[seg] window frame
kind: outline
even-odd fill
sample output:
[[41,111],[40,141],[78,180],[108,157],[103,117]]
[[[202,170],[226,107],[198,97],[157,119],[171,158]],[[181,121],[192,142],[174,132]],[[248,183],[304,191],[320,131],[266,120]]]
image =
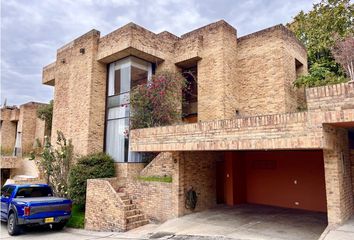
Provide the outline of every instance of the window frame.
[[[155,69],[153,63],[138,58],[133,56],[130,56],[111,63],[107,65],[107,79],[106,102],[105,125],[104,146],[104,150],[106,153],[109,147],[107,138],[108,134],[108,122],[110,121],[126,119],[130,122],[130,95],[132,84],[132,67],[147,71],[147,85],[151,80],[154,69]],[[127,114],[124,114],[124,116],[115,118],[109,118],[109,110],[116,107],[120,107],[124,104],[109,107],[109,99],[114,97],[127,95],[129,99],[127,100],[125,108],[128,108]],[[115,74],[117,70],[124,68],[129,67],[129,90],[115,94]],[[129,136],[128,138],[128,151],[124,153],[124,157],[123,161],[116,159],[112,156],[115,163],[130,162],[131,157],[134,152],[129,151]],[[126,130],[129,132],[130,128],[128,123],[128,127]]]

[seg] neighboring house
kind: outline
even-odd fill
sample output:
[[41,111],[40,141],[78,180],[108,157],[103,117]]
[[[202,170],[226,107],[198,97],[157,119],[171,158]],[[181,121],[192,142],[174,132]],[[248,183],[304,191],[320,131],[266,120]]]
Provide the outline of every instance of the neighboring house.
[[[214,207],[218,202],[233,205],[244,203],[253,203],[323,212],[327,212],[329,224],[341,223],[353,215],[353,184],[351,159],[353,155],[348,142],[353,141],[354,115],[354,86],[346,84],[307,89],[297,89],[292,86],[297,76],[307,73],[307,50],[285,26],[279,25],[237,38],[237,30],[224,21],[219,21],[177,37],[169,32],[153,33],[133,23],[128,24],[101,38],[98,30],[92,30],[57,50],[57,61],[43,68],[43,84],[55,86],[54,101],[53,132],[61,129],[67,138],[72,138],[76,154],[86,154],[104,150],[116,160],[117,179],[89,180],[88,185],[86,213],[86,228],[96,230],[127,230],[146,223],[145,218],[132,212],[136,207],[149,218],[162,221],[193,212],[185,207],[185,193],[191,186],[197,191],[198,200],[195,212]],[[191,71],[195,73],[197,83],[192,83],[193,91],[197,96],[189,99],[189,107],[184,107],[184,124],[173,126],[132,130],[127,138],[125,133],[129,128],[129,91],[134,86],[147,83],[151,75],[160,70],[181,71]],[[142,162],[141,152],[155,152],[161,153],[147,166]],[[172,183],[156,182],[144,182],[142,177],[172,177]]]
[[34,161],[30,161],[25,158],[32,151],[36,141],[36,138],[42,144],[44,140],[45,132],[45,122],[37,117],[37,108],[45,104],[33,102],[29,102],[18,106],[5,106],[1,108],[0,142],[1,148],[1,185],[3,185],[7,179],[11,178],[17,175],[28,175],[34,177],[38,177],[38,171]]

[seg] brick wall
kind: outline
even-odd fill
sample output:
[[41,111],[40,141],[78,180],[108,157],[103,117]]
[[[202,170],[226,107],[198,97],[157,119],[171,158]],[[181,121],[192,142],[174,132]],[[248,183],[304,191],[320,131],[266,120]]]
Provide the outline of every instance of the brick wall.
[[299,60],[304,66],[303,72],[307,73],[307,55],[303,46],[297,41],[292,33],[286,27],[279,25],[242,37],[238,39],[236,76],[239,86],[239,104],[238,109],[241,116],[294,112],[303,100],[298,93],[299,91],[293,87],[292,83],[296,79],[295,58]]
[[85,229],[89,230],[102,231],[123,231],[126,229],[125,214],[123,206],[124,205],[118,194],[112,186],[109,179],[91,179],[87,181],[86,203],[85,218]]
[[340,224],[347,220],[353,213],[353,195],[352,186],[351,169],[348,140],[348,130],[341,128],[337,128],[326,124],[323,129],[325,141],[331,143],[325,145],[333,147],[329,148],[325,147],[323,150],[325,167],[325,175],[327,199],[327,204],[328,220],[329,224]]
[[308,110],[317,110],[328,111],[332,110],[353,109],[354,107],[354,84],[348,84],[342,83],[344,84],[339,84],[320,87],[312,88],[307,89],[306,91]]
[[156,157],[140,172],[140,176],[172,176],[173,172],[173,160],[172,153],[168,152],[162,152]]
[[251,117],[236,119],[222,120],[164,127],[134,130],[130,132],[131,151],[181,151],[204,150],[228,150],[265,149],[288,149],[296,146],[299,148],[320,148],[322,144],[321,134],[317,134],[318,128],[321,124],[324,117],[332,117],[332,115],[326,116],[320,116],[310,115],[304,111],[299,113],[270,115]]
[[17,109],[2,108],[1,111],[1,119],[0,138],[1,148],[2,154],[12,154],[13,149],[14,149],[16,134],[16,128],[17,122],[12,122],[11,119],[11,115],[13,111],[17,111],[19,109],[15,108]]
[[174,184],[172,183],[156,182],[150,182],[138,179],[139,176],[172,176],[175,172],[172,156],[172,153],[163,153],[151,161],[149,165],[142,163],[116,163],[117,178],[118,176],[117,184],[125,186],[126,191],[134,202],[136,204],[140,207],[149,219],[162,222],[177,216],[175,209],[173,198]]
[[[178,195],[178,216],[182,216],[189,213],[208,209],[216,205],[216,175],[215,166],[217,160],[222,158],[222,153],[208,152],[181,152],[176,157],[178,160]],[[196,209],[192,211],[185,208],[185,199],[186,193],[191,187],[197,192],[198,199]]]
[[[140,176],[163,176],[160,171],[171,174],[172,178],[172,183],[154,182],[149,182],[142,180],[138,180],[137,176],[128,178],[125,183],[127,191],[132,198],[141,208],[150,219],[161,221],[191,213],[208,209],[216,205],[216,190],[215,167],[215,162],[222,157],[222,153],[204,152],[184,152],[180,153],[164,153],[164,158],[158,157],[153,160],[151,165],[141,171]],[[185,208],[185,196],[191,185],[197,193],[198,198],[198,202],[195,210],[189,210]],[[163,163],[162,159],[166,160]]]
[[0,167],[3,169],[8,168],[6,169],[11,169],[18,168],[20,165],[20,158],[16,157],[8,156],[1,156],[0,161],[1,159]]
[[149,219],[161,222],[168,220],[177,216],[174,211],[173,198],[173,192],[172,183],[156,182],[149,182],[135,178],[127,179],[126,189],[127,193],[131,196],[134,203],[138,204],[139,206],[147,216]]
[[141,171],[142,171],[146,164],[144,163],[136,163],[132,162],[130,163],[115,163],[116,175],[119,178],[133,178],[138,176]]
[[20,106],[20,112],[17,132],[21,132],[22,154],[26,154],[32,151],[36,138],[38,138],[41,143],[43,143],[45,134],[45,122],[37,118],[37,109],[44,104],[37,103],[31,102]]
[[[100,37],[100,33],[96,30],[92,30],[58,50],[57,55],[57,60],[55,68],[55,80],[54,103],[52,134],[52,140],[55,140],[57,130],[61,130],[68,139],[72,139],[75,153],[80,154],[86,154],[98,151],[102,151],[103,146],[105,103],[106,75],[106,66],[100,62],[96,61],[98,49],[98,41]],[[80,53],[80,49],[84,49],[85,53]]]
[[17,132],[21,133],[22,154],[23,153],[25,154],[30,152],[33,148],[34,143],[37,138],[43,143],[45,132],[45,122],[37,118],[37,109],[44,104],[33,102],[29,102],[18,107],[8,108],[1,108],[1,115],[2,125],[0,131],[1,140],[0,140],[4,155],[5,154],[12,154],[13,150],[14,150]]
[[[306,105],[305,88],[296,88],[293,83],[299,76],[307,74],[308,70],[307,59],[307,52],[305,48],[302,43],[301,44],[295,36],[294,38],[294,33],[284,28],[282,36],[284,42],[283,63],[283,67],[285,71],[284,81],[285,93],[286,96],[285,101],[285,107],[287,112],[294,112],[300,109],[306,109]],[[299,64],[301,66],[295,66]]]
[[[198,120],[203,121],[214,119],[221,119],[230,118],[234,112],[234,106],[238,103],[237,99],[236,88],[237,84],[234,80],[233,75],[235,71],[235,63],[236,47],[237,43],[236,38],[236,30],[224,21],[219,21],[181,36],[184,38],[196,38],[199,36],[203,36],[203,49],[200,55],[201,59],[198,63]],[[226,98],[228,104],[225,104]]]

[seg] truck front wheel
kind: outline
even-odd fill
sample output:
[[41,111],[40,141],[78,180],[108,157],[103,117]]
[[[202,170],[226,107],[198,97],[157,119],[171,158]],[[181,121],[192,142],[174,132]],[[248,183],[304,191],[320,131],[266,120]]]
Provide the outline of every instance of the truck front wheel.
[[15,214],[13,213],[11,213],[8,218],[7,224],[7,228],[9,235],[14,236],[19,234],[21,229],[20,230],[20,226],[17,223]]

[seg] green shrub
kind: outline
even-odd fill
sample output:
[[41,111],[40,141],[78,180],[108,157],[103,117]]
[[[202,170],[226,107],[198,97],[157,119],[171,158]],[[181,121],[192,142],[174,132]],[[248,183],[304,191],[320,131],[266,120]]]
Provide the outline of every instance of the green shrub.
[[165,71],[163,72],[159,72],[153,75],[149,84],[141,84],[131,90],[130,98],[131,114],[130,120],[131,120],[131,129],[142,128],[170,125],[173,124],[178,123],[181,119],[182,114],[180,106],[182,102],[182,90],[186,88],[186,79],[179,73]]
[[115,173],[114,161],[110,156],[103,153],[95,153],[88,155],[84,156],[78,159],[77,164],[70,170],[69,179],[69,195],[72,200],[76,205],[83,206],[85,205],[87,180],[88,179],[105,178],[114,177]]
[[294,85],[297,87],[315,87],[336,84],[348,81],[344,76],[340,76],[335,74],[330,69],[334,66],[330,66],[327,64],[320,64],[316,63],[309,69],[309,74],[301,76],[294,81]]

